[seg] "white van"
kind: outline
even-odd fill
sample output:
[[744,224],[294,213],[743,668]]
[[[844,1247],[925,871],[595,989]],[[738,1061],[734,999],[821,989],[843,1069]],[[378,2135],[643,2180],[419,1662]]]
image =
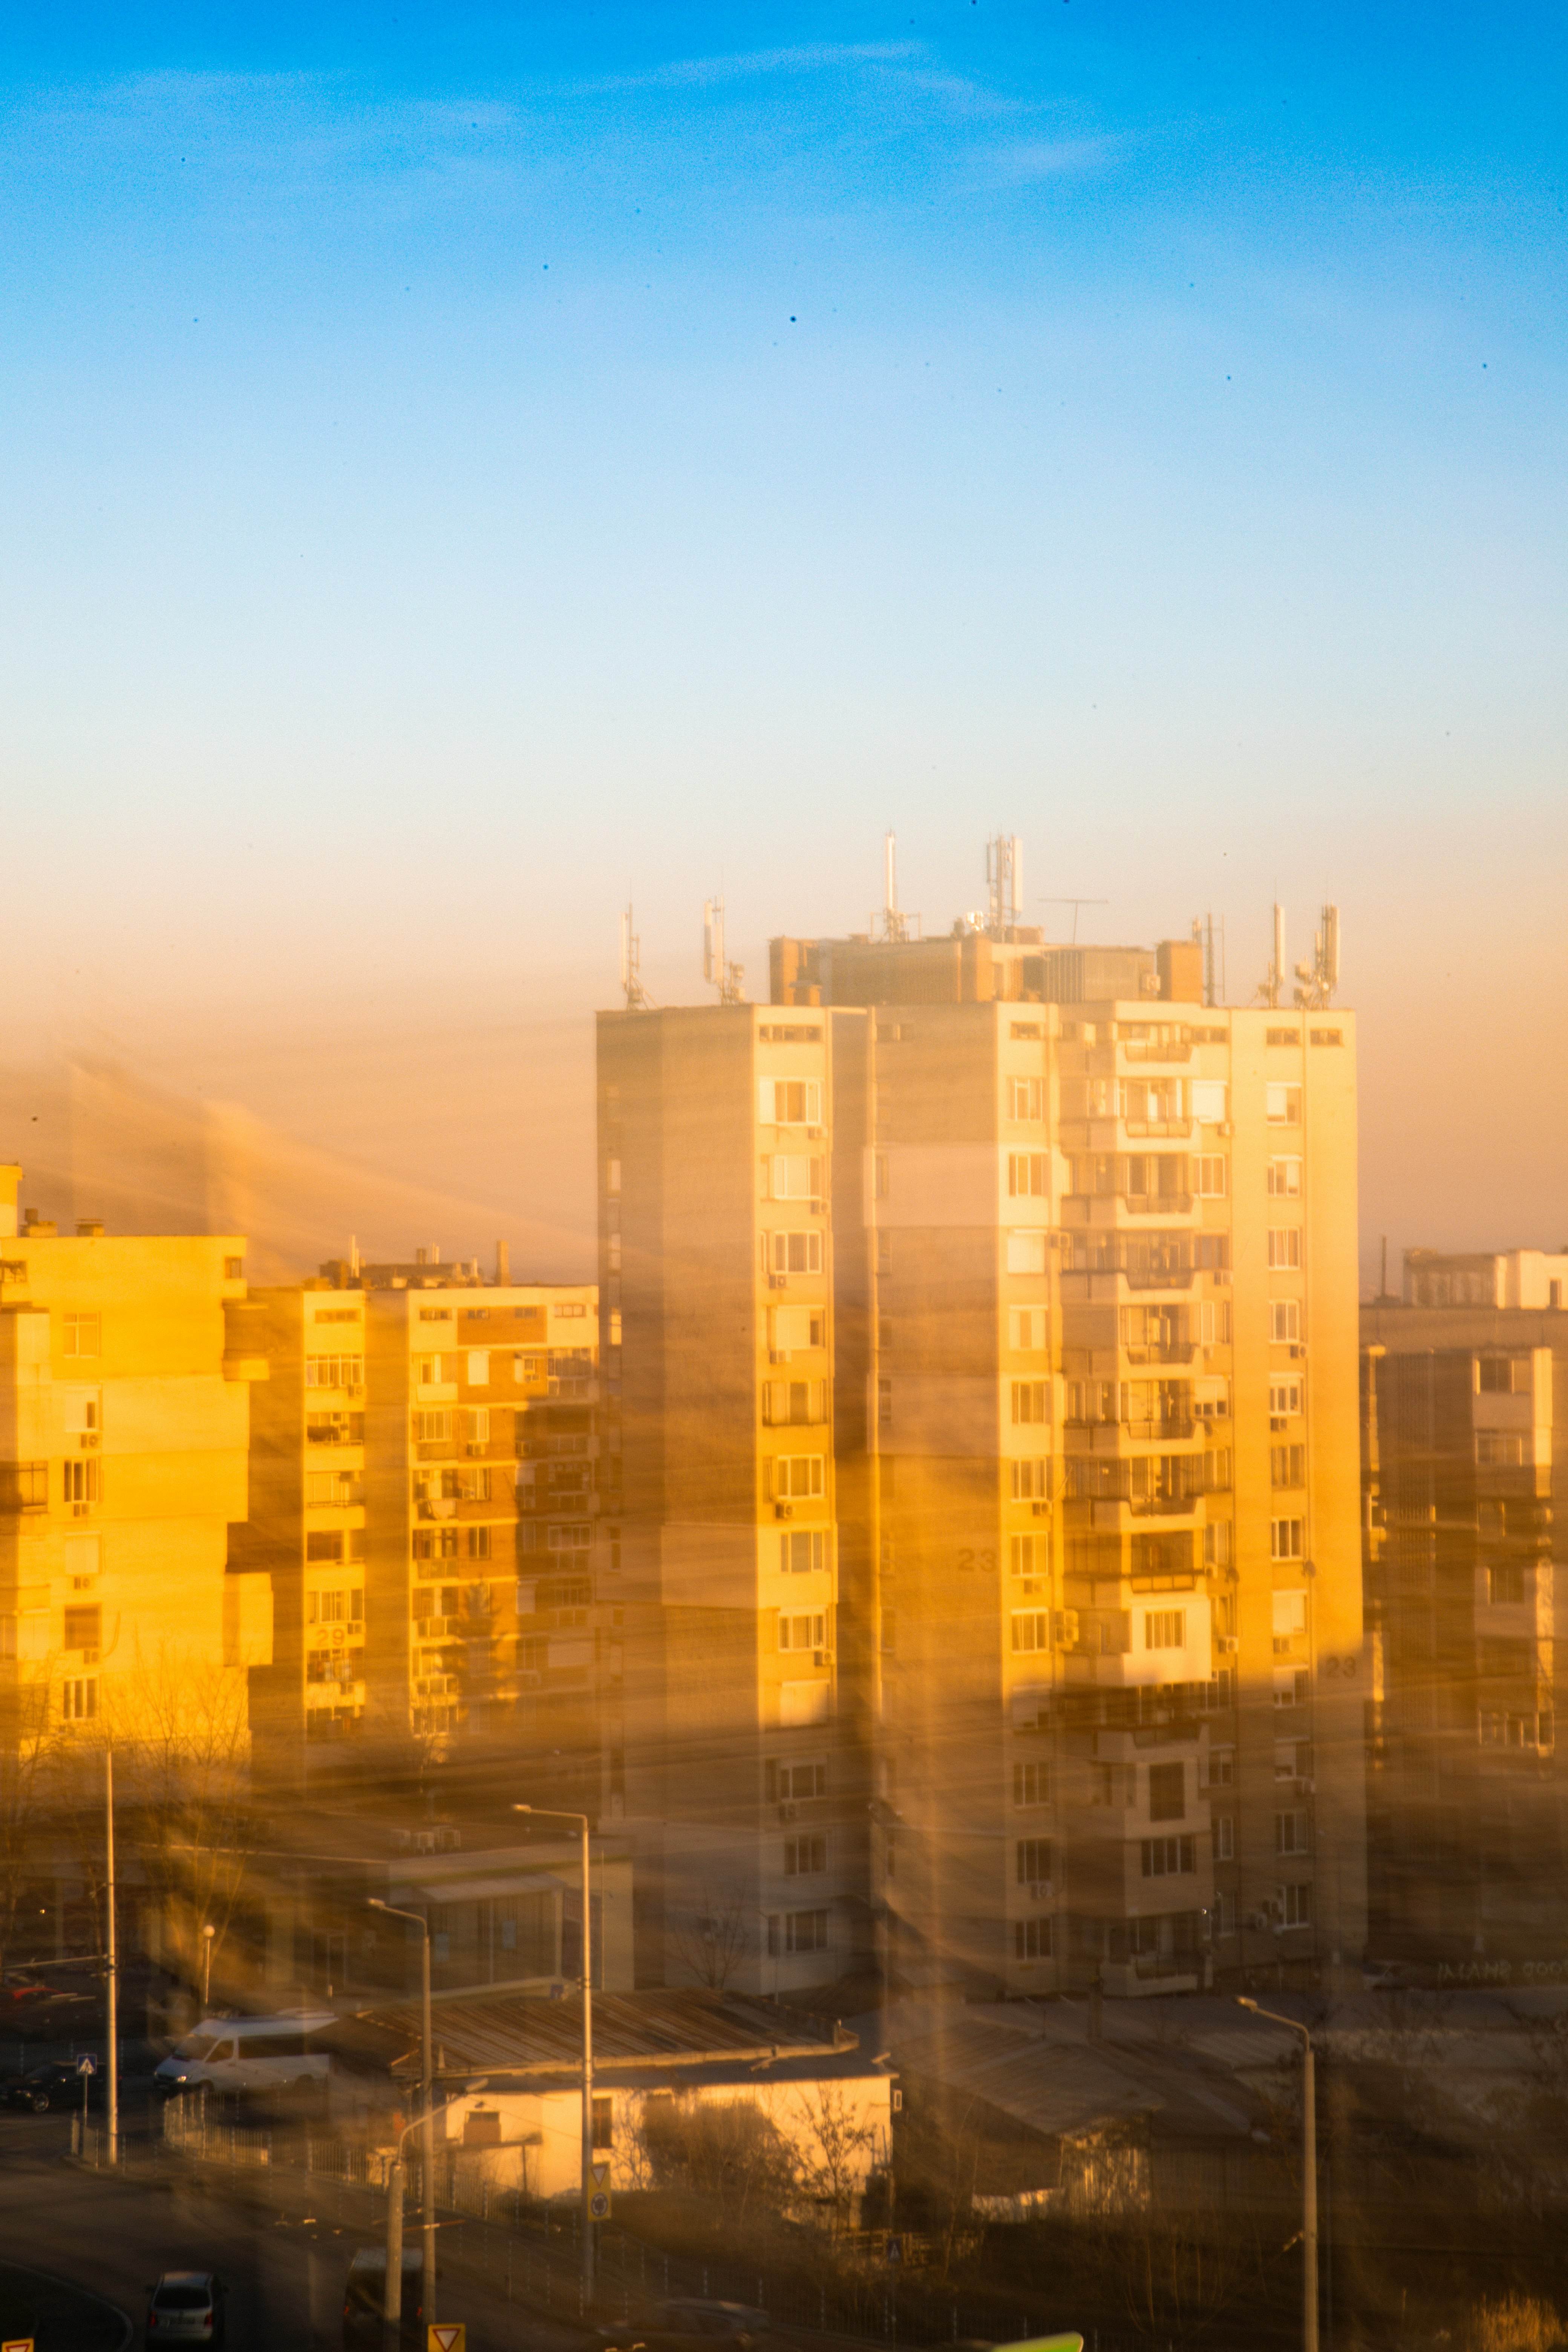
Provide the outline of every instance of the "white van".
[[337,2021],[330,2011],[297,2011],[275,2016],[205,2019],[179,2042],[174,2053],[157,2066],[153,2078],[156,2088],[166,2095],[202,2089],[252,2095],[325,2095],[331,2063],[327,2052],[313,2046],[313,2037]]

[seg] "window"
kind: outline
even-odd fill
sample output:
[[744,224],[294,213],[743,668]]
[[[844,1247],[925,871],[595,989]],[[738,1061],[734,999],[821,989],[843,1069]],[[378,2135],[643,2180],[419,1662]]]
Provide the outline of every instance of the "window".
[[1052,1843],[1049,1839],[1028,1838],[1016,1841],[1016,1884],[1037,1889],[1049,1884],[1052,1877]]
[[822,1193],[822,1161],[819,1157],[798,1154],[773,1154],[764,1164],[771,1175],[771,1198],[777,1200],[800,1199],[816,1201]]
[[306,1539],[306,1559],[310,1562],[323,1562],[342,1560],[344,1557],[344,1533],[340,1529],[307,1531]]
[[101,1317],[98,1314],[66,1314],[63,1319],[63,1354],[68,1358],[99,1357],[101,1352]]
[[1014,1923],[1015,1956],[1018,1961],[1030,1961],[1051,1958],[1053,1947],[1052,1936],[1053,1921],[1048,1915],[1018,1920]]
[[1271,1596],[1272,1632],[1276,1643],[1289,1642],[1305,1635],[1307,1619],[1307,1595],[1304,1589],[1276,1591]]
[[412,1413],[412,1433],[416,1443],[431,1444],[450,1442],[452,1432],[452,1417],[449,1411],[421,1410]]
[[1272,1419],[1298,1415],[1302,1412],[1302,1383],[1299,1374],[1281,1378],[1271,1378],[1269,1385],[1269,1412]]
[[1013,1307],[1009,1313],[1010,1343],[1016,1349],[1031,1352],[1044,1349],[1047,1344],[1047,1313],[1043,1307]]
[[1301,1118],[1301,1088],[1300,1085],[1281,1082],[1268,1082],[1266,1088],[1266,1114],[1268,1124],[1300,1126]]
[[1267,1190],[1271,1197],[1299,1197],[1301,1192],[1301,1179],[1302,1162],[1299,1158],[1270,1158],[1267,1163]]
[[488,1526],[469,1526],[467,1531],[467,1544],[468,1555],[470,1559],[486,1559],[491,1558],[491,1546],[492,1529]]
[[96,1717],[98,1710],[98,1680],[94,1677],[66,1679],[61,1685],[61,1710],[63,1718],[68,1721],[89,1720]]
[[591,1547],[593,1531],[591,1522],[567,1522],[550,1524],[547,1532],[547,1549],[552,1550],[586,1550]]
[[224,1260],[224,1277],[228,1280],[239,1280],[244,1278],[244,1256],[226,1255]]
[[822,1530],[785,1530],[780,1537],[780,1570],[784,1574],[799,1574],[820,1570],[825,1565],[825,1538]]
[[1520,1604],[1526,1601],[1525,1570],[1522,1563],[1504,1563],[1488,1566],[1488,1601],[1494,1605]]
[[1279,1891],[1283,1926],[1288,1928],[1310,1926],[1312,1919],[1312,1890],[1310,1884],[1299,1883],[1282,1887]]
[[1270,1449],[1271,1485],[1277,1489],[1300,1487],[1305,1485],[1305,1446],[1300,1444],[1274,1445]]
[[1013,1802],[1015,1807],[1022,1809],[1041,1805],[1048,1801],[1048,1766],[1037,1760],[1015,1762],[1013,1769]]
[[784,1849],[784,1872],[785,1876],[792,1876],[824,1874],[827,1869],[826,1839],[822,1833],[786,1839]]
[[769,1381],[763,1385],[763,1416],[765,1425],[775,1427],[815,1424],[825,1418],[826,1384],[820,1381]]
[[878,1381],[878,1421],[879,1428],[890,1427],[893,1419],[892,1381],[889,1377],[879,1377]]
[[1273,1702],[1276,1710],[1286,1710],[1307,1706],[1309,1698],[1309,1675],[1306,1668],[1276,1668],[1274,1679]]
[[1042,1077],[1015,1077],[1009,1081],[1009,1115],[1015,1121],[1041,1122],[1045,1116],[1045,1083]]
[[1269,1228],[1268,1234],[1267,1262],[1270,1270],[1298,1270],[1301,1265],[1301,1228],[1293,1226],[1283,1228]]
[[1191,1082],[1191,1108],[1194,1120],[1208,1123],[1223,1122],[1227,1117],[1227,1086],[1223,1080],[1199,1078]]
[[770,1759],[764,1764],[764,1793],[768,1801],[802,1801],[825,1797],[826,1793],[826,1768],[824,1762],[816,1761],[787,1763]]
[[1174,1609],[1145,1612],[1143,1617],[1144,1648],[1150,1651],[1185,1648],[1185,1610]]
[[1149,1766],[1149,1818],[1153,1822],[1176,1821],[1184,1818],[1184,1766],[1179,1762]]
[[421,1324],[451,1322],[455,1319],[453,1308],[447,1307],[423,1307],[418,1308],[418,1319]]
[[1300,1339],[1300,1302],[1293,1300],[1273,1300],[1269,1302],[1270,1340],[1277,1344],[1297,1344]]
[[[592,2142],[595,2149],[611,2149],[614,2146],[614,2097],[608,2095],[595,2095],[592,2103]],[[579,2105],[579,2126],[581,2117]]]
[[306,1440],[310,1444],[344,1444],[363,1443],[364,1417],[363,1412],[310,1412],[306,1416]]
[[1477,1390],[1482,1393],[1528,1393],[1531,1389],[1531,1363],[1528,1358],[1496,1356],[1481,1356],[1477,1360]]
[[828,1947],[828,1913],[824,1909],[786,1914],[784,1920],[784,1949],[789,1954],[826,1951]]
[[1232,1338],[1232,1313],[1230,1301],[1203,1301],[1198,1307],[1198,1338],[1201,1344],[1230,1344]]
[[1047,1233],[1042,1229],[1026,1229],[1009,1232],[1006,1243],[1006,1269],[1010,1274],[1043,1275],[1047,1268]]
[[1500,1467],[1520,1467],[1533,1459],[1533,1447],[1527,1453],[1527,1440],[1523,1433],[1507,1433],[1500,1431],[1480,1431],[1476,1433],[1476,1459],[1479,1466]]
[[84,1460],[67,1460],[63,1465],[62,1499],[79,1514],[101,1500],[101,1478],[100,1465],[97,1459]]
[[773,1496],[780,1499],[819,1497],[824,1494],[824,1456],[816,1454],[804,1456],[775,1456],[772,1461]]
[[1207,1785],[1210,1789],[1232,1787],[1235,1781],[1235,1748],[1229,1745],[1212,1748],[1209,1752],[1207,1776]]
[[100,1605],[83,1605],[66,1606],[64,1612],[64,1648],[68,1651],[91,1652],[95,1656],[100,1647],[101,1627],[101,1610]]
[[1153,1838],[1142,1841],[1142,1875],[1146,1878],[1194,1874],[1196,1869],[1196,1840],[1191,1833],[1179,1836]]
[[1215,1854],[1216,1861],[1228,1862],[1235,1860],[1235,1818],[1228,1816],[1216,1816],[1214,1822]]
[[473,1349],[468,1353],[467,1378],[469,1386],[488,1385],[490,1378],[490,1351],[487,1349]]
[[347,1622],[347,1592],[342,1589],[310,1593],[307,1601],[307,1622],[329,1624]]
[[307,1356],[305,1369],[307,1388],[357,1389],[363,1386],[363,1360],[362,1355],[335,1355]]
[[1013,1535],[1009,1540],[1010,1572],[1015,1576],[1032,1577],[1044,1571],[1048,1564],[1046,1538],[1030,1535]]
[[1308,1817],[1304,1811],[1291,1811],[1274,1814],[1275,1852],[1279,1854],[1297,1854],[1308,1852]]
[[1270,1557],[1275,1560],[1294,1560],[1305,1558],[1304,1520],[1300,1517],[1274,1518],[1270,1523]]
[[1009,1153],[1008,1158],[1008,1191],[1011,1197],[1043,1197],[1047,1192],[1047,1158],[1044,1153]]
[[826,1618],[825,1612],[781,1613],[778,1620],[778,1647],[781,1652],[817,1651],[826,1646]]
[[822,1234],[816,1231],[776,1232],[772,1237],[772,1270],[776,1273],[819,1273],[822,1269]]
[[1026,1460],[1015,1460],[1011,1465],[1011,1486],[1013,1499],[1046,1499],[1048,1494],[1048,1463],[1043,1457]]
[[759,1118],[763,1124],[816,1127],[822,1125],[820,1081],[763,1077],[759,1081]]
[[1047,1419],[1048,1383],[1044,1381],[1016,1381],[1011,1383],[1011,1415],[1014,1425],[1043,1424]]
[[785,1354],[821,1348],[824,1344],[825,1309],[819,1307],[791,1306],[775,1307],[773,1311],[773,1342],[775,1352]]
[[1048,1649],[1048,1612],[1044,1611],[1015,1612],[1012,1616],[1012,1648],[1015,1653],[1036,1653]]
[[1222,1155],[1200,1155],[1192,1160],[1192,1189],[1196,1196],[1205,1198],[1224,1198],[1228,1192],[1226,1160]]

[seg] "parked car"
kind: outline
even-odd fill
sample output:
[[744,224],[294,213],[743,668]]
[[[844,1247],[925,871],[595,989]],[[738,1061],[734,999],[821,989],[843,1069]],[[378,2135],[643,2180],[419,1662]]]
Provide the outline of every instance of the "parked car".
[[[3,2096],[5,2106],[40,2114],[52,2108],[81,2108],[84,2081],[72,2060],[42,2063],[4,2086]],[[100,2078],[96,2074],[88,2079],[89,2100],[95,2105],[100,2096]]]
[[742,2305],[710,2299],[676,2299],[657,2305],[646,2319],[601,2327],[597,2333],[607,2352],[716,2352],[716,2347],[728,2347],[731,2352],[749,2352],[767,2336],[770,2324],[766,2311]]
[[164,2273],[148,2290],[149,2303],[144,2329],[144,2344],[151,2348],[166,2344],[223,2345],[226,2335],[225,2318],[226,2289],[216,2273],[195,2271]]
[[[343,2305],[342,2341],[345,2347],[384,2344],[386,2258],[384,2246],[357,2250],[352,2258]],[[423,2309],[423,2255],[420,2247],[405,2245],[402,2255],[402,2284],[399,2341],[424,2346],[426,2341]]]

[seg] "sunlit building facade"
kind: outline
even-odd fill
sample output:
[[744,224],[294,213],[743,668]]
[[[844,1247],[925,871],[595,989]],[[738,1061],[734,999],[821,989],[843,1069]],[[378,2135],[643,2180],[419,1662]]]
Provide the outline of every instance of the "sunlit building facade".
[[1364,1942],[1363,1672],[1358,1520],[1353,1024],[1345,1013],[1207,1006],[1196,949],[1049,950],[1012,927],[940,940],[774,941],[774,1004],[606,1014],[600,1021],[602,1279],[620,1325],[629,1622],[627,1804],[669,1916],[644,1966],[701,1972],[705,1945],[763,1990],[864,1969],[1016,1990],[1166,1990],[1266,1969],[1302,1978],[1353,1961]]
[[1405,1254],[1403,1299],[1373,1300],[1362,1312],[1365,1570],[1373,1705],[1369,1765],[1370,1929],[1377,1956],[1443,1969],[1451,1980],[1521,1979],[1531,1968],[1559,1966],[1568,1916],[1559,1895],[1568,1857],[1568,1789],[1556,1731],[1563,1714],[1556,1604],[1557,1500],[1568,1474],[1568,1255],[1530,1251],[1454,1255],[1415,1249]]
[[152,1740],[175,1753],[187,1743],[244,1761],[248,1747],[246,1671],[270,1654],[270,1598],[266,1573],[248,1573],[231,1550],[231,1529],[247,1517],[247,1402],[261,1364],[234,1352],[226,1335],[226,1309],[245,1295],[244,1241],[235,1236],[108,1236],[90,1220],[68,1235],[31,1212],[17,1223],[18,1167],[0,1167],[0,1727],[9,1744],[48,1738],[58,1756],[79,1745]]
[[491,1741],[592,1754],[598,1783],[598,1692],[611,1672],[610,1611],[597,1601],[597,1580],[615,1555],[616,1536],[603,1519],[597,1422],[598,1322],[595,1287],[484,1282],[472,1262],[442,1263],[433,1250],[403,1266],[332,1265],[313,1283],[257,1291],[237,1315],[270,1374],[254,1416],[250,1550],[269,1568],[279,1604],[273,1664],[255,1677],[255,1708],[271,1764],[284,1771],[363,1761],[365,1741],[386,1750],[443,1755]]

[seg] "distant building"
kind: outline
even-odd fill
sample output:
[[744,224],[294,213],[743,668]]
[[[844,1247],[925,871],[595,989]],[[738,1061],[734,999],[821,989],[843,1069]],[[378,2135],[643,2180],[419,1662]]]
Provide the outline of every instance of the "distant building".
[[1555,1501],[1568,1487],[1568,1314],[1563,1303],[1568,1255],[1529,1251],[1456,1255],[1418,1249],[1405,1254],[1403,1304],[1376,1299],[1362,1309],[1365,1576],[1373,1701],[1368,1790],[1371,1934],[1374,1952],[1475,1974],[1560,1969],[1568,1930],[1568,1898],[1559,1898],[1568,1864],[1568,1782],[1557,1741],[1563,1667],[1557,1619]]
[[255,1712],[271,1769],[300,1769],[302,1750],[331,1765],[331,1742],[403,1744],[447,1752],[491,1740],[590,1756],[597,1811],[600,1680],[612,1671],[612,1612],[595,1598],[595,1582],[616,1560],[616,1534],[604,1531],[597,1424],[598,1320],[595,1286],[481,1283],[476,1267],[426,1254],[405,1266],[331,1265],[317,1282],[258,1290],[232,1312],[245,1348],[265,1358],[270,1374],[255,1412],[248,1553],[268,1567],[278,1601],[273,1663],[255,1677]]
[[[12,1741],[30,1724],[47,1720],[66,1741],[178,1738],[178,1724],[193,1706],[226,1722],[241,1758],[247,1746],[244,1671],[270,1654],[270,1601],[266,1572],[243,1573],[230,1555],[231,1526],[246,1517],[248,1384],[265,1376],[265,1364],[232,1351],[226,1337],[225,1310],[245,1296],[244,1240],[234,1236],[108,1236],[90,1220],[68,1236],[29,1211],[19,1231],[16,1200],[21,1170],[0,1167],[0,1723]],[[204,1738],[223,1736],[209,1719]]]
[[773,942],[773,1001],[599,1016],[600,1217],[609,1415],[621,1425],[627,1631],[624,1768],[646,1898],[642,1980],[728,1982],[783,1995],[848,1972],[1037,1992],[1094,1983],[1125,1993],[1349,1964],[1364,1940],[1362,1593],[1357,1526],[1354,1023],[1336,1009],[1232,1010],[1207,1003],[1203,949],[1053,950],[1007,919],[911,940],[889,915],[887,938]]

